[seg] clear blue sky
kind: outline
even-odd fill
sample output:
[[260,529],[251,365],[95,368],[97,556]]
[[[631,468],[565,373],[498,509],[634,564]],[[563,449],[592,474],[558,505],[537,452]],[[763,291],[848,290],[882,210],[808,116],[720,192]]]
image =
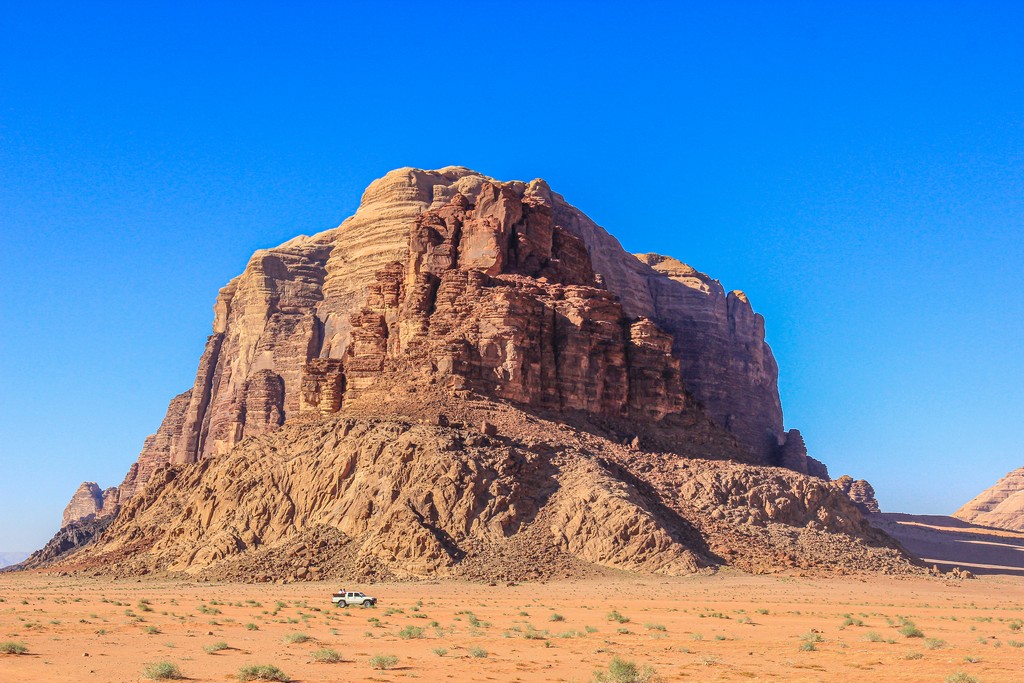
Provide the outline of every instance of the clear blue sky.
[[173,396],[191,385],[218,289],[241,270],[253,250],[336,225],[355,210],[364,185],[394,167],[465,165],[501,179],[543,178],[633,250],[669,253],[745,292],[767,320],[768,337],[777,357],[787,426],[801,428],[812,453],[838,474],[869,478],[886,510],[946,514],[1024,461],[1020,432],[1024,404],[1024,2],[965,2],[447,3],[356,3],[10,2],[0,12],[0,383],[0,551],[31,550],[57,529],[64,504],[81,480],[118,484]]

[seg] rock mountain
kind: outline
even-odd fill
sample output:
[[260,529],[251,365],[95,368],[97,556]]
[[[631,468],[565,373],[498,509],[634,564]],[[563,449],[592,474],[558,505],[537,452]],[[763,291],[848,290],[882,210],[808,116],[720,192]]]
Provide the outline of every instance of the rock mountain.
[[717,281],[668,256],[627,253],[612,236],[540,181],[503,183],[458,166],[435,171],[399,168],[368,186],[358,211],[337,228],[255,252],[244,272],[221,289],[214,306],[214,322],[192,387],[172,400],[162,423],[117,488],[82,484],[65,511],[63,530],[27,564],[138,574],[161,570],[242,579],[431,575],[516,578],[614,568],[675,574],[726,563],[757,571],[793,566],[907,569],[906,558],[889,538],[867,525],[861,512],[871,488],[848,479],[831,484],[825,466],[808,456],[800,432],[783,428],[775,359],[764,340],[764,322],[741,291],[726,292]]
[[974,524],[1018,531],[1024,531],[1024,466],[1010,472],[991,487],[983,492],[956,511],[953,516]]

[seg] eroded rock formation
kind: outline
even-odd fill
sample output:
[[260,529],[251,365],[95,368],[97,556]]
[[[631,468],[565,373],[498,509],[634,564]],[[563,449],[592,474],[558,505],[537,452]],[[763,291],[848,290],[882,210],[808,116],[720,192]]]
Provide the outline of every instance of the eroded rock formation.
[[[227,455],[159,468],[103,534],[82,550],[62,557],[60,569],[129,575],[168,571],[218,579],[246,580],[434,576],[516,580],[577,575],[605,568],[674,575],[727,563],[754,572],[813,567],[840,570],[905,571],[910,567],[897,548],[867,524],[855,505],[832,484],[781,468],[681,457],[673,453],[640,451],[564,423],[538,418],[508,404],[478,401],[469,407],[450,406],[444,420],[372,419],[354,416],[299,423],[241,443]],[[357,400],[352,415],[379,414],[380,394]],[[424,407],[408,396],[409,404],[392,406],[397,412],[439,415],[437,406]],[[486,414],[491,429],[479,428]]]
[[957,510],[952,516],[978,525],[996,527],[1024,532],[1024,467],[1010,472],[990,488],[986,490]]
[[95,482],[83,482],[73,495],[63,514],[61,527],[65,527],[72,522],[80,520],[101,517],[113,514],[117,510],[119,494],[119,487],[111,487],[102,491]]
[[879,513],[880,509],[877,501],[875,497],[875,492],[871,484],[865,480],[855,480],[848,475],[843,475],[832,482],[837,486],[855,503],[864,511],[870,513]]
[[[764,322],[744,296],[669,256],[633,254],[542,182],[499,182],[461,167],[433,171],[400,169],[369,185],[357,213],[337,228],[258,252],[216,298],[214,322],[192,388],[177,397],[120,487],[110,492],[118,520],[83,557],[118,557],[139,567],[190,571],[227,562],[240,553],[284,548],[287,542],[351,547],[354,559],[397,573],[471,572],[474,560],[533,534],[558,556],[599,566],[676,573],[720,562],[704,532],[727,538],[725,523],[699,523],[709,511],[679,499],[678,486],[698,500],[705,494],[742,513],[722,518],[758,528],[780,524],[877,541],[828,484],[825,466],[809,457],[799,431],[783,429],[775,360],[764,340]],[[659,493],[647,470],[633,471],[627,460],[657,452],[659,468],[694,456],[789,468],[796,479],[774,474],[773,500],[733,495],[736,490],[762,489],[751,469],[720,491],[689,474]],[[423,416],[420,406],[442,399],[460,406],[484,399],[515,413],[514,422],[501,427],[487,414],[472,417],[489,428],[469,440],[441,413]],[[392,426],[382,432],[360,422],[332,428],[339,416],[427,421],[434,432]],[[613,453],[604,464],[557,435],[569,428],[595,434],[596,447]],[[529,423],[542,419],[550,426],[543,450],[516,439]],[[81,494],[69,519],[96,506],[92,489]],[[171,509],[180,515],[171,537],[157,529]],[[288,493],[280,502],[258,493],[271,482]],[[497,432],[512,440],[477,449],[472,440],[492,439]],[[784,534],[748,541],[763,532],[751,531],[742,543],[776,543]],[[442,480],[451,487],[410,490]],[[313,473],[323,474],[334,487],[330,493]],[[297,469],[279,472],[282,456]],[[788,499],[784,488],[803,491]]]

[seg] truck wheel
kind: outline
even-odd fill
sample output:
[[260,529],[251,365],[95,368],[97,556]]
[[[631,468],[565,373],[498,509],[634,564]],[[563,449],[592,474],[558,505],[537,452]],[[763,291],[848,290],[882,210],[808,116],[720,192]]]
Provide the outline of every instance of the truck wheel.
[[364,600],[362,604],[363,604],[364,607],[368,607],[372,604],[370,600]]

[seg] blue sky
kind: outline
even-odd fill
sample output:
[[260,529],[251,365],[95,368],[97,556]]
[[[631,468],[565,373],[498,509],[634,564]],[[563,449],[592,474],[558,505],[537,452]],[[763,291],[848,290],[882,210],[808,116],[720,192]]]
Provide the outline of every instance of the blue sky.
[[0,326],[0,462],[0,551],[33,550],[55,532],[66,500],[83,479],[116,485],[160,421],[169,399],[191,385],[218,289],[241,270],[253,250],[336,225],[354,211],[364,185],[394,167],[464,165],[505,180],[541,177],[620,239],[627,250],[669,253],[745,292],[765,319],[778,364],[787,427],[801,428],[811,452],[838,474],[868,478],[886,510],[946,514],[1024,461],[1019,432],[1024,401],[1024,3],[934,2],[480,3],[465,6],[422,3],[8,3],[0,14]]

